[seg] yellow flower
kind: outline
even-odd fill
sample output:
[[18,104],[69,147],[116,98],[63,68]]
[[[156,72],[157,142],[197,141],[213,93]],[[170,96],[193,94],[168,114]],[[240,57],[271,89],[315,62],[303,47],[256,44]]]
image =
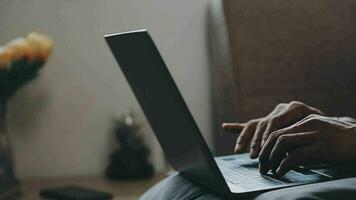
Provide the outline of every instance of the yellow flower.
[[13,51],[13,60],[11,61],[14,61],[22,59],[32,59],[31,54],[31,49],[29,44],[27,40],[23,38],[16,38],[8,43],[5,47]]
[[39,54],[41,47],[41,37],[39,33],[35,32],[30,32],[32,33],[28,34],[27,39],[26,37],[28,44],[29,42],[30,49],[34,59],[39,59]]
[[40,51],[40,58],[42,61],[46,61],[51,53],[52,53],[53,49],[53,42],[51,38],[47,36],[43,35],[42,40],[42,45]]
[[13,52],[12,49],[7,48],[3,47],[0,47],[0,70],[6,69],[11,63],[12,61],[13,56]]
[[33,32],[29,34],[27,38],[30,43],[35,47],[33,48],[37,48],[37,55],[42,62],[45,62],[53,50],[53,43],[52,39],[48,36],[35,32]]

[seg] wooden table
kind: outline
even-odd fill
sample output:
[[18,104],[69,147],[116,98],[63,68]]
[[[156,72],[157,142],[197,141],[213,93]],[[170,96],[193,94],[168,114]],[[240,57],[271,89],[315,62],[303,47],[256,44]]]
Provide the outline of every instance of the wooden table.
[[114,196],[113,200],[136,200],[147,190],[165,177],[165,174],[158,174],[151,178],[151,179],[135,181],[123,181],[111,182],[102,178],[91,177],[79,178],[64,178],[42,179],[26,180],[22,181],[20,186],[21,190],[24,194],[20,199],[27,200],[40,200],[39,191],[43,188],[57,187],[64,186],[70,186],[74,185],[101,191],[108,192],[112,193]]

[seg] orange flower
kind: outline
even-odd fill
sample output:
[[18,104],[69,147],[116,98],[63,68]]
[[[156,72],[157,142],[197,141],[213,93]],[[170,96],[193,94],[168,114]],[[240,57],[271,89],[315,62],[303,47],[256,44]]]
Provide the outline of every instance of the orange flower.
[[8,43],[5,47],[13,51],[13,58],[12,62],[22,59],[26,59],[31,60],[33,59],[33,55],[31,55],[31,49],[30,45],[26,39],[22,38],[16,38]]
[[13,53],[12,49],[7,48],[3,47],[0,47],[0,70],[2,70],[8,68],[12,61],[13,57]]

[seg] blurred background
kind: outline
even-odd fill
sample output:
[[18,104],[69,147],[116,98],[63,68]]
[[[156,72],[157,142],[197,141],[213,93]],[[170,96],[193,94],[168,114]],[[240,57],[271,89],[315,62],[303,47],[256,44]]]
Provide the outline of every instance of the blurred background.
[[[37,78],[17,91],[7,104],[6,121],[7,127],[6,132],[10,139],[15,176],[25,185],[24,191],[31,191],[34,200],[40,188],[48,182],[40,180],[83,179],[82,184],[95,188],[107,189],[115,193],[128,195],[123,199],[135,199],[150,187],[167,175],[171,170],[134,96],[103,38],[105,34],[129,31],[139,29],[147,29],[157,46],[212,152],[216,155],[231,154],[235,143],[236,135],[222,134],[220,126],[222,122],[243,121],[266,115],[280,102],[300,101],[321,109],[326,115],[356,117],[356,78],[356,25],[356,1],[346,0],[341,3],[334,0],[302,0],[298,1],[280,0],[182,0],[178,1],[156,0],[60,0],[0,0],[0,44],[5,44],[12,39],[23,36],[35,30],[53,38],[54,50]],[[150,152],[148,160],[155,170],[150,179],[109,185],[102,179],[118,144],[115,135],[120,132],[127,133],[135,129],[120,129],[117,123],[132,124],[131,113],[141,128],[137,132],[139,140]],[[98,188],[94,178],[89,181],[84,177],[100,177]],[[140,156],[130,156],[134,159]]]
[[[181,91],[207,140],[211,143],[211,108],[209,83],[206,29],[205,22],[207,0],[181,1],[152,0],[148,1],[80,0],[49,1],[45,0],[0,0],[0,42],[4,43],[11,39],[35,30],[43,32],[51,36],[55,43],[55,51],[38,79],[24,88],[9,102],[8,115],[8,129],[13,140],[17,177],[22,178],[96,175],[101,175],[106,167],[110,150],[110,132],[112,128],[112,118],[119,114],[124,114],[132,110],[143,116],[136,100],[103,38],[104,34],[127,31],[144,28],[148,29],[175,79]],[[152,150],[152,160],[158,172],[166,169],[160,148],[146,124],[147,133],[145,137]]]

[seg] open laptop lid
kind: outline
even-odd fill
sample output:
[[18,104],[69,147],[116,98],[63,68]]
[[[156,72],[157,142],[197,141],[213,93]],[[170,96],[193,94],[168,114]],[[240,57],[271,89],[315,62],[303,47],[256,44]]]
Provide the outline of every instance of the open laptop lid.
[[105,38],[112,52],[136,97],[150,125],[159,141],[170,164],[184,176],[189,179],[209,189],[226,196],[230,192],[217,165],[212,156],[190,112],[160,54],[153,41],[145,29],[131,32],[106,35]]

